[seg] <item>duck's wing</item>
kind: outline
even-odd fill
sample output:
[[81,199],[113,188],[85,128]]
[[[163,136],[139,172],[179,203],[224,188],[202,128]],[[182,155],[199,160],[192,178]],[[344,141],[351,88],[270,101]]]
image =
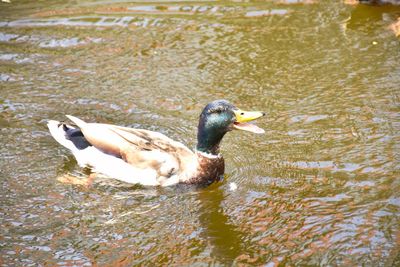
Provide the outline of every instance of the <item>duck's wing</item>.
[[122,159],[133,166],[144,169],[152,169],[156,171],[161,178],[169,178],[175,175],[182,176],[187,176],[188,172],[195,171],[195,154],[180,142],[175,141],[160,133],[147,130],[124,127],[107,124],[91,123],[87,123],[73,116],[68,116],[81,130],[87,141],[92,145],[105,153],[113,155]]

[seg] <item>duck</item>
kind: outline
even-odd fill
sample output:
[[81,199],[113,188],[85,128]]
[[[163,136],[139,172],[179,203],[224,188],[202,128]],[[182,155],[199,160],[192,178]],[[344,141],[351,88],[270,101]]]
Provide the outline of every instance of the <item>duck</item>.
[[238,108],[226,100],[216,100],[206,104],[199,117],[196,149],[192,151],[180,142],[174,140],[161,133],[144,129],[139,129],[102,123],[91,123],[70,115],[65,116],[73,123],[67,123],[50,119],[47,124],[50,133],[57,142],[71,151],[80,167],[89,167],[93,172],[128,183],[146,186],[168,186],[180,184],[199,185],[208,185],[222,179],[225,171],[225,163],[220,151],[220,143],[226,133],[235,130],[240,130],[260,134],[266,133],[263,129],[251,122],[265,115],[262,111],[245,111]]

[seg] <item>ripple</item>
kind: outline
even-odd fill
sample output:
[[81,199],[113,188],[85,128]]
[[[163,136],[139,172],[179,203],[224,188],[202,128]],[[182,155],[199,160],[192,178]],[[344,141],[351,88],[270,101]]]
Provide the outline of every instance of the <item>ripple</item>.
[[127,27],[132,24],[133,25],[142,27],[153,26],[160,26],[162,22],[160,19],[140,18],[129,16],[120,17],[102,16],[79,16],[81,17],[65,18],[43,19],[25,19],[6,22],[7,21],[0,22],[0,27],[42,27],[65,26],[83,26],[108,27],[112,27],[116,26],[123,27]]
[[39,43],[39,46],[42,47],[46,48],[63,47],[68,47],[81,45],[86,43],[85,42],[76,37],[72,38],[68,38],[56,40],[52,40],[46,41]]
[[12,53],[14,54],[0,54],[0,61],[12,61],[17,64],[36,63],[34,62],[40,63],[42,58],[46,57],[44,55],[36,54],[27,55],[21,54],[16,54]]
[[0,82],[11,82],[17,80],[12,76],[4,73],[0,73]]
[[340,202],[344,200],[348,200],[352,198],[352,197],[344,193],[341,193],[334,196],[330,197],[310,198],[306,199],[305,200],[305,201],[310,200],[318,202]]
[[353,163],[338,163],[331,161],[317,161],[313,162],[313,161],[308,162],[304,161],[297,161],[299,162],[295,162],[287,163],[287,164],[303,169],[322,169],[329,170],[333,172],[352,172],[363,169],[361,168],[363,167],[359,164]]
[[[60,47],[62,48],[73,47],[90,44],[91,43],[96,43],[94,44],[101,43],[103,40],[100,38],[95,38],[87,37],[83,39],[77,37],[65,38],[57,39],[50,36],[40,35],[15,35],[15,38],[9,40],[10,42],[15,43],[30,43],[35,44],[43,48],[55,48]],[[0,56],[0,60],[11,60],[16,59],[16,63],[32,63],[32,60],[28,58],[21,59],[22,54],[4,54]],[[43,57],[43,55],[36,54],[32,55],[34,58]]]
[[264,16],[281,15],[286,15],[288,12],[288,10],[284,9],[272,9],[270,10],[260,10],[250,11],[246,12],[245,16],[248,17],[260,17]]
[[3,42],[8,42],[12,40],[17,38],[19,36],[16,34],[9,34],[1,32],[0,33],[0,41]]

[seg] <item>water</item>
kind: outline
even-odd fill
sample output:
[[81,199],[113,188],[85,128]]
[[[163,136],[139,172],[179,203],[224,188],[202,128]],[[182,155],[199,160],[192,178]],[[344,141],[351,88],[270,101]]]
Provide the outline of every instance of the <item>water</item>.
[[[195,2],[151,2],[107,1],[14,1],[0,4],[0,47],[1,211],[1,266],[77,265],[81,266],[230,265],[298,266],[309,265],[334,266],[398,266],[400,262],[400,212],[399,151],[400,109],[399,104],[400,64],[399,41],[389,27],[400,15],[399,7],[347,6],[339,1]],[[229,133],[223,140],[222,151],[226,160],[226,180],[203,189],[177,188],[143,188],[98,179],[90,188],[62,183],[57,179],[70,175],[79,177],[87,175],[68,152],[51,138],[45,126],[46,119],[65,119],[64,114],[71,114],[89,121],[110,123],[159,131],[194,148],[198,113],[208,101],[225,98],[242,108],[267,111],[267,118],[257,123],[267,131],[263,136],[240,132]]]

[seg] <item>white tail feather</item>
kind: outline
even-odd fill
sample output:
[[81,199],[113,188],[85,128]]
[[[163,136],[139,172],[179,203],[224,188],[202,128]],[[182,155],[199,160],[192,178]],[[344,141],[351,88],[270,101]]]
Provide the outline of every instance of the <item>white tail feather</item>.
[[[65,133],[65,132],[59,121],[49,120],[47,124],[47,125],[49,129],[50,133],[56,141],[73,152],[73,153],[79,149],[74,145],[71,141],[66,138]],[[67,126],[72,128],[74,128],[71,126]]]

